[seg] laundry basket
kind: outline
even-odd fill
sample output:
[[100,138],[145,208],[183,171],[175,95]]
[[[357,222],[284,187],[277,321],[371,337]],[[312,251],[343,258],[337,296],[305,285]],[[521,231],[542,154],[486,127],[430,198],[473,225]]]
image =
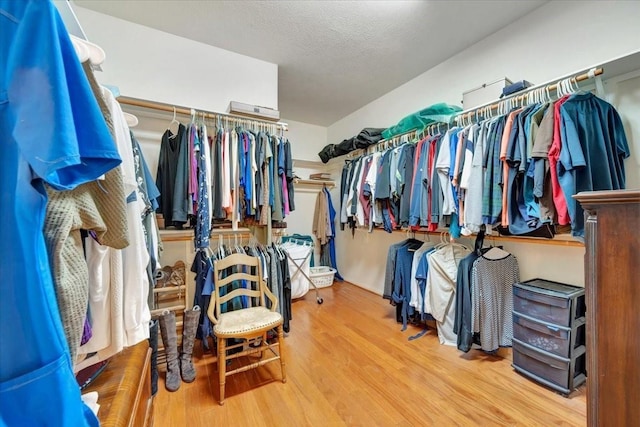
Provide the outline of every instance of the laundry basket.
[[334,276],[336,271],[335,269],[327,266],[319,266],[315,267],[311,267],[309,276],[316,287],[319,288],[328,287],[332,285],[334,280]]

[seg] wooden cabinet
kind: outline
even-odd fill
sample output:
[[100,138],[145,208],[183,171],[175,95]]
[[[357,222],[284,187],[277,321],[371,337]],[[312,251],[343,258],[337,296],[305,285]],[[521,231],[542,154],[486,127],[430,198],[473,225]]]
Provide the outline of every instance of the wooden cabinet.
[[623,426],[638,425],[637,407],[640,394],[640,340],[638,336],[640,323],[640,191],[611,191],[585,192],[575,196],[585,209],[585,284],[587,312],[587,425],[592,426]]
[[128,348],[111,358],[105,369],[98,377],[84,392],[98,391],[98,402],[100,406],[98,414],[101,427],[151,427],[153,423],[153,399],[151,395],[150,370],[150,360],[151,350],[146,340],[136,345]]

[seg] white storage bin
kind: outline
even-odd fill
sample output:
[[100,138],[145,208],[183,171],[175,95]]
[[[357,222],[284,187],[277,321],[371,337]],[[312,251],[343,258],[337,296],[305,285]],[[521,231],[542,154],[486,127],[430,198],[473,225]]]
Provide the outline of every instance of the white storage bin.
[[513,83],[506,77],[489,83],[486,83],[481,86],[464,92],[463,95],[463,108],[466,110],[476,107],[480,105],[498,100],[502,93],[503,88]]
[[330,287],[333,283],[336,270],[330,267],[326,266],[320,266],[316,267],[311,267],[309,276],[317,288]]

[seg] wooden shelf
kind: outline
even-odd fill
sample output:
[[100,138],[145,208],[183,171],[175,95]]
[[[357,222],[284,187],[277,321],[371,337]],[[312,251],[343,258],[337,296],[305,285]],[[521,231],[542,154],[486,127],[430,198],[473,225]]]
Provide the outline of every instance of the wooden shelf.
[[336,184],[334,180],[321,180],[303,179],[298,178],[294,179],[294,184],[301,185],[322,186],[326,186],[331,188],[335,187]]
[[165,242],[186,241],[193,240],[194,236],[194,229],[173,230],[175,229],[159,229],[159,235],[162,241]]
[[186,306],[184,304],[180,305],[179,305],[164,307],[152,310],[151,311],[151,315],[153,316],[162,314],[165,310],[170,311],[176,311],[185,310]]
[[[159,231],[160,238],[164,242],[193,241],[194,237],[194,230],[192,229],[175,230],[171,229],[163,229]],[[241,234],[245,233],[250,235],[251,230],[247,228],[239,228],[235,230],[228,228],[222,229],[212,229],[210,236],[210,240],[220,235],[224,236],[228,235]]]
[[154,288],[153,291],[154,294],[159,293],[163,293],[176,292],[184,290],[186,290],[186,285],[181,285],[177,286],[167,286],[159,288]]
[[[569,234],[557,234],[551,239],[524,236],[520,237],[516,236],[486,235],[485,241],[503,241],[519,243],[527,243],[574,247],[583,247],[585,246],[583,242],[577,240]],[[425,229],[421,229],[414,231],[409,231],[405,229],[400,229],[398,230],[393,230],[393,233],[402,233],[406,235],[416,234],[431,235],[439,237],[444,232],[449,230],[441,230],[433,232]],[[461,236],[460,239],[464,238],[473,240],[477,237],[475,234],[468,236]],[[356,231],[365,232],[363,231],[369,232],[367,228],[361,227],[363,228],[356,228]],[[373,231],[385,231],[381,228],[374,228]]]

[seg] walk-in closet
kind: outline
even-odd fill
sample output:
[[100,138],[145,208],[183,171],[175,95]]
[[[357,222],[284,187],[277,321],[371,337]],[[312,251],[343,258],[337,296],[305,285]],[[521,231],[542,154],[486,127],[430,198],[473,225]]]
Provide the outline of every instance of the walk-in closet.
[[0,253],[0,426],[411,426],[636,426],[640,387],[640,292],[636,283],[640,270],[640,2],[539,0],[477,1],[388,0],[306,1],[0,0],[0,138],[4,150],[0,160]]

